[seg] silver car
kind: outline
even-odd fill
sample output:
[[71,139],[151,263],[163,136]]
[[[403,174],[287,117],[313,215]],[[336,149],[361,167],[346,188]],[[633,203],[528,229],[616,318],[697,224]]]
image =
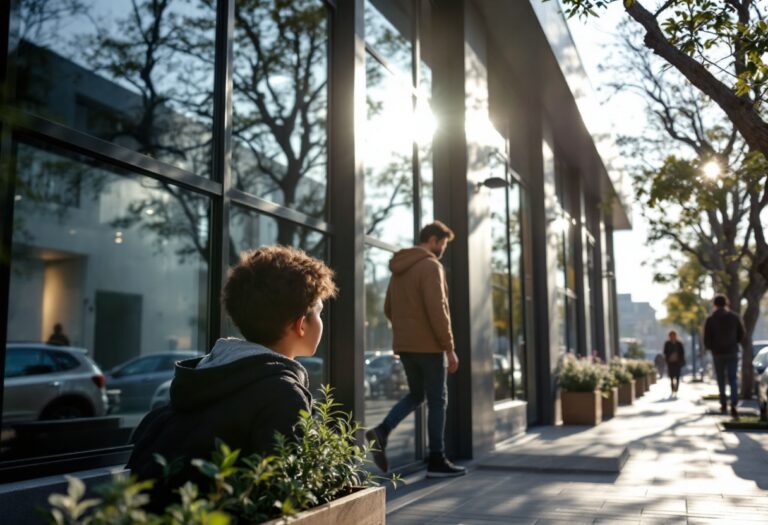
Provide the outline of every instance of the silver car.
[[756,355],[752,363],[755,374],[755,386],[759,403],[760,415],[762,421],[768,420],[768,347],[763,347]]
[[3,424],[45,419],[59,419],[104,416],[107,412],[107,398],[104,375],[97,365],[87,357],[85,349],[36,343],[7,343],[6,348],[5,373],[3,404]]

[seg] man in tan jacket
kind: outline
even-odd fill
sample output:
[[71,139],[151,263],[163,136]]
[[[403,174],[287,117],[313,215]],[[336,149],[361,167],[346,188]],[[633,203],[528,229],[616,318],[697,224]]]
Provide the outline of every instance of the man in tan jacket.
[[445,224],[436,221],[421,229],[418,246],[398,251],[390,261],[391,278],[385,301],[385,313],[392,325],[394,352],[399,355],[407,377],[410,392],[394,406],[381,424],[366,433],[367,440],[374,442],[374,462],[385,473],[389,468],[385,450],[389,434],[397,425],[426,400],[428,409],[428,420],[427,424],[430,453],[426,477],[451,477],[466,474],[465,468],[452,464],[445,456],[444,432],[447,403],[447,373],[456,373],[459,363],[455,352],[449,312],[447,283],[440,259],[454,234]]

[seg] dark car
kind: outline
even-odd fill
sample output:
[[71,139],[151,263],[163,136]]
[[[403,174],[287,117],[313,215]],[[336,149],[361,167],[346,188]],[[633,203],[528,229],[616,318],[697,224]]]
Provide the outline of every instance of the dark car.
[[139,411],[145,411],[149,409],[153,395],[159,386],[173,377],[175,363],[180,360],[192,358],[201,355],[196,351],[174,351],[172,352],[163,352],[145,355],[135,358],[115,367],[108,373],[106,378],[107,388],[111,390],[120,390],[120,412]]
[[365,371],[365,377],[369,383],[371,397],[378,398],[394,399],[398,397],[407,390],[407,378],[405,374],[404,368],[398,356],[390,352],[369,358],[366,362]]

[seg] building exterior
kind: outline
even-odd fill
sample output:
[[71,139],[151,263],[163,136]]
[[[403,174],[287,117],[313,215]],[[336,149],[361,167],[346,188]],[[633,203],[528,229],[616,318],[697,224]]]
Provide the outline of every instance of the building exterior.
[[[326,332],[316,358],[307,364],[316,379],[333,384],[338,400],[363,423],[377,420],[403,394],[402,372],[391,352],[391,334],[382,310],[390,256],[398,249],[412,245],[420,228],[437,217],[458,234],[445,256],[454,333],[462,367],[449,381],[448,447],[451,457],[472,458],[491,450],[496,442],[535,425],[559,421],[559,396],[555,373],[563,353],[616,355],[618,339],[612,245],[613,230],[629,227],[620,180],[607,168],[586,124],[584,74],[557,3],[411,0],[171,1],[158,6],[99,0],[85,12],[75,2],[49,12],[32,10],[26,2],[3,3],[0,72],[3,88],[0,136],[2,255],[0,259],[0,336],[7,340],[45,340],[56,323],[106,371],[136,356],[171,350],[207,351],[219,336],[236,335],[217,301],[227,270],[242,250],[275,243],[295,245],[327,261],[336,271],[341,294],[326,308]],[[126,438],[143,413],[121,413],[60,424],[56,448],[18,449],[19,435],[34,435],[35,424],[4,425],[0,450],[0,483],[122,464],[130,450]],[[424,414],[416,413],[390,437],[390,461],[403,470],[418,468],[425,453]],[[87,426],[90,440],[75,439]]]
[[[639,341],[646,353],[646,357],[652,360],[663,348],[664,343],[667,339],[667,331],[656,318],[656,311],[648,302],[633,302],[630,294],[617,294],[619,334],[621,339],[633,339]],[[681,338],[688,335],[681,332]]]

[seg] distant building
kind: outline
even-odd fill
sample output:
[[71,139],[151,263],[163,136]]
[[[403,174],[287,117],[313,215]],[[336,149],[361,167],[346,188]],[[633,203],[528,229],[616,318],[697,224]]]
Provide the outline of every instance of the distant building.
[[630,294],[617,294],[617,306],[619,333],[620,339],[635,339],[639,341],[646,352],[646,356],[651,359],[660,351],[666,338],[666,331],[656,319],[656,310],[647,302],[633,302]]

